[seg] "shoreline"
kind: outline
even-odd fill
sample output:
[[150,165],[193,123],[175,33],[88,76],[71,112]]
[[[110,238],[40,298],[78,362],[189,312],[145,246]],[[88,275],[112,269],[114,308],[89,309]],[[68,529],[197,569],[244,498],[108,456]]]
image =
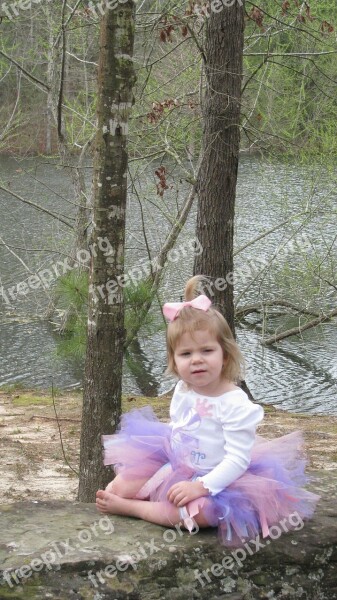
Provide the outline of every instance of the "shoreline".
[[[0,388],[0,442],[3,447],[0,458],[2,477],[0,481],[0,503],[6,504],[24,500],[76,500],[78,479],[74,471],[78,471],[81,421],[82,390],[67,392],[56,390],[54,395],[55,409],[50,392],[28,388],[16,388],[11,390]],[[300,429],[303,433],[308,460],[308,472],[310,477],[310,470],[337,470],[337,416],[293,413],[263,404],[265,416],[257,431],[258,435],[272,439]],[[171,394],[151,398],[140,396],[125,395],[122,399],[122,408],[123,412],[150,404],[158,418],[163,421],[168,421],[169,407]],[[60,438],[61,431],[62,442],[66,459],[63,454]]]

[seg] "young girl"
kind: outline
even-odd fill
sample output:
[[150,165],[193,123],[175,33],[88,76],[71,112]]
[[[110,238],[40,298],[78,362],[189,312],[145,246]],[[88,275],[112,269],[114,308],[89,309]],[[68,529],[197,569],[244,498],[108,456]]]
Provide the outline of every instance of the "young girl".
[[269,441],[255,436],[256,427],[263,417],[263,407],[253,403],[236,383],[240,378],[243,359],[226,320],[211,304],[210,300],[203,295],[193,298],[201,279],[197,276],[188,281],[185,291],[186,302],[165,304],[162,311],[169,320],[167,335],[168,370],[179,377],[170,406],[171,424],[160,423],[149,406],[123,414],[119,433],[103,436],[104,465],[114,465],[117,476],[105,489],[97,492],[96,506],[100,512],[136,517],[164,526],[174,526],[181,522],[191,532],[194,527],[217,527],[222,544],[238,547],[248,539],[253,539],[261,530],[264,537],[268,536],[269,527],[294,513],[302,518],[311,516],[319,497],[303,489],[305,460],[301,452],[302,440],[300,431]]

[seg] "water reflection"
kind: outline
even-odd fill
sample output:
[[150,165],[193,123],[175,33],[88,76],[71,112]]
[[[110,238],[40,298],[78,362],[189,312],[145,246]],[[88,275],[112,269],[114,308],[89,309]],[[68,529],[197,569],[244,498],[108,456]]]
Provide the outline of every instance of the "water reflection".
[[[296,337],[283,341],[278,348],[263,347],[259,342],[258,334],[250,329],[247,322],[238,332],[238,338],[247,362],[247,382],[256,399],[298,412],[308,412],[337,414],[337,393],[336,326],[331,323],[305,333],[302,338]],[[299,214],[309,205],[314,195],[323,212],[335,201],[328,176],[317,179],[314,170],[294,165],[263,163],[258,159],[245,157],[240,164],[236,219],[236,248],[294,214]],[[48,291],[31,290],[27,296],[21,296],[15,301],[1,304],[0,384],[21,381],[29,385],[50,387],[52,382],[59,388],[80,385],[81,371],[69,362],[56,356],[56,339],[51,325],[35,317],[43,315],[49,301]],[[60,257],[56,252],[61,250],[66,253],[70,245],[71,233],[66,226],[0,192],[1,236],[17,255],[26,257],[29,253],[29,267],[33,273],[42,268],[50,268]],[[10,158],[0,157],[0,178],[15,192],[55,211],[74,216],[71,194],[71,186],[67,175],[55,165],[44,164],[38,159],[23,160],[20,164]],[[140,393],[146,384],[146,394],[152,390],[164,392],[171,388],[175,380],[163,375],[166,363],[164,333],[160,331],[150,339],[141,339],[138,351],[148,372],[145,379],[139,372],[135,378],[125,364],[124,391],[128,393]],[[151,202],[143,205],[143,215],[149,231],[148,242],[152,250],[158,250],[170,226],[163,213],[162,199],[154,197],[151,174],[142,182]],[[236,257],[235,265],[239,268],[253,258],[268,259],[279,245],[286,242],[290,235],[295,235],[299,220],[294,218],[286,228],[278,229],[270,236],[249,247]],[[127,264],[138,264],[146,255],[141,226],[142,216],[136,199],[130,194],[127,233]],[[160,302],[175,300],[181,296],[185,281],[192,271],[193,257],[192,253],[180,261],[169,263],[166,269]],[[18,282],[27,280],[28,275],[25,266],[7,249],[0,245],[1,272],[1,285],[7,290]],[[322,224],[321,215],[315,214],[306,230],[311,238],[319,242],[324,229],[324,245],[332,241],[335,229],[332,222]],[[194,237],[195,211],[192,210],[185,228],[178,240],[178,245]],[[265,285],[271,295],[278,293],[283,282],[266,276]],[[244,303],[261,301],[258,287],[252,285],[245,294]],[[172,193],[172,202],[181,202],[186,190],[181,183],[181,189]],[[287,257],[283,261],[296,272],[296,253]],[[45,182],[55,194],[31,177],[25,171]],[[237,298],[244,284],[239,280],[236,291]],[[157,306],[154,310],[160,323],[160,312]],[[91,174],[88,169],[86,175],[89,186]],[[297,294],[300,302],[301,287],[299,283]],[[277,323],[277,317],[271,316],[271,323]],[[280,262],[280,274],[284,275],[283,266]],[[24,248],[35,250],[26,254]],[[330,300],[335,304],[335,294]]]

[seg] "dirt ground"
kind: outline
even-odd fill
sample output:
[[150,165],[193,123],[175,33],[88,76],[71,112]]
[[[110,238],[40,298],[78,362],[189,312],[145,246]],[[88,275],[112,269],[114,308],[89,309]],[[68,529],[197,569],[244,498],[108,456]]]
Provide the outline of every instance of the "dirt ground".
[[[79,456],[80,420],[82,396],[80,392],[58,395],[55,399],[55,409],[50,394],[33,390],[0,390],[0,443],[1,447],[0,460],[0,503],[10,503],[22,500],[46,500],[55,499],[72,500],[76,498],[78,482],[77,476]],[[309,460],[309,467],[313,469],[337,469],[337,417],[298,414],[277,410],[270,406],[265,406],[265,418],[258,431],[262,435],[268,438],[273,438],[298,429],[304,432]],[[123,410],[127,410],[147,404],[151,404],[160,419],[167,420],[170,397],[151,398],[127,397],[123,399]]]

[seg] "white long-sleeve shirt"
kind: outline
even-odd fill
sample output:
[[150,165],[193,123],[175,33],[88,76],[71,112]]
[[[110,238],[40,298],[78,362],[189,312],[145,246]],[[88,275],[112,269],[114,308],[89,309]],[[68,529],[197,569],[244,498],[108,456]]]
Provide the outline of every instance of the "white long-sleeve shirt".
[[209,491],[211,495],[215,495],[232,483],[246,471],[250,463],[250,457],[255,438],[256,425],[263,419],[263,407],[250,401],[246,393],[240,389],[228,392],[216,397],[200,395],[189,388],[180,380],[176,387],[171,401],[170,412],[172,430],[171,441],[171,448],[183,458],[185,464],[194,469],[198,474],[198,478]]

